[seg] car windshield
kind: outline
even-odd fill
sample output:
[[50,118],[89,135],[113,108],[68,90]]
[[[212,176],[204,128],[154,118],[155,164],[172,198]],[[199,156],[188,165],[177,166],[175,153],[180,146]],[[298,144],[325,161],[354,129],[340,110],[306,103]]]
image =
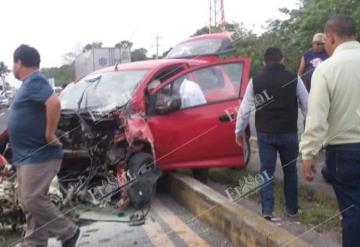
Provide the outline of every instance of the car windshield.
[[61,92],[60,96],[62,109],[95,109],[98,111],[107,111],[119,106],[123,106],[128,102],[137,86],[139,82],[143,80],[148,70],[132,70],[130,71],[117,71],[94,75],[90,75],[75,83],[71,83]]
[[222,46],[222,40],[218,39],[215,39],[211,40],[207,39],[206,40],[202,40],[194,41],[177,45],[171,50],[167,56],[168,59],[174,58],[189,57],[203,55],[215,54],[219,51]]

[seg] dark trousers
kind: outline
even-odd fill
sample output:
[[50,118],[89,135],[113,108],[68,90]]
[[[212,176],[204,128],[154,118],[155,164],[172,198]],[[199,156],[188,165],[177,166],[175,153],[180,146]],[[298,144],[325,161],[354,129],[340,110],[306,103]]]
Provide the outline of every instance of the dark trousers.
[[[298,186],[297,167],[296,167],[299,148],[298,141],[298,137],[297,133],[276,134],[260,133],[258,135],[259,154],[261,165],[261,173],[266,172],[268,176],[272,178],[275,171],[277,155],[279,153],[284,175],[284,185],[285,205],[288,213],[297,213],[298,207]],[[274,201],[273,190],[274,182],[273,179],[262,185],[261,192],[262,214],[272,214],[274,206]]]
[[356,247],[360,246],[360,143],[358,144],[331,145],[326,148],[326,177],[334,189],[342,216],[343,247]]

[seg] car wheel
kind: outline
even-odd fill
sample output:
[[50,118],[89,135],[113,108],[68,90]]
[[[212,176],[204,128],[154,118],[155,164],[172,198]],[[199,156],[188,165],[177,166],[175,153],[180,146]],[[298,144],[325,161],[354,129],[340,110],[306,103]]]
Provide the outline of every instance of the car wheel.
[[192,170],[193,174],[193,177],[201,182],[205,184],[208,182],[209,176],[209,169],[194,169]]
[[133,155],[130,159],[128,163],[129,171],[131,179],[135,180],[130,186],[128,190],[129,197],[131,203],[135,209],[141,209],[145,207],[150,203],[151,199],[156,193],[156,183],[157,177],[155,180],[150,176],[157,176],[154,173],[155,167],[152,155],[145,153],[140,152]]

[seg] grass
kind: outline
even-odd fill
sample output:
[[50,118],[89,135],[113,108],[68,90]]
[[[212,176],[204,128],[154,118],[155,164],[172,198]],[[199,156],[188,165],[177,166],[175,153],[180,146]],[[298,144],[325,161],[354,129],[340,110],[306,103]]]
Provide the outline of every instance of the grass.
[[[304,213],[297,219],[300,223],[309,227],[316,227],[315,230],[321,232],[337,229],[336,230],[340,229],[341,225],[339,217],[338,218],[339,212],[337,203],[335,199],[330,197],[324,193],[312,190],[303,186],[299,186],[299,203]],[[211,169],[209,175],[211,180],[229,186],[234,187],[239,185],[239,180],[243,180],[245,176],[255,175],[255,173],[246,169],[241,170],[225,169]],[[274,211],[282,215],[285,211],[284,206],[283,181],[275,181],[274,192],[275,207]],[[256,190],[249,195],[248,199],[255,201],[255,202],[260,203],[260,190]]]
[[0,235],[0,247],[11,246],[9,245],[17,241],[21,238],[22,234],[23,233],[17,232],[14,233],[10,232],[2,232]]

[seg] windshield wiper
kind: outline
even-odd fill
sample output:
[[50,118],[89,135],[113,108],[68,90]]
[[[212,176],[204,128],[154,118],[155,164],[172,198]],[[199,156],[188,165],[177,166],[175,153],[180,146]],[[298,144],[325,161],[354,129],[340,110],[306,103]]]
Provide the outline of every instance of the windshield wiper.
[[101,75],[94,78],[87,80],[85,81],[89,83],[89,85],[84,89],[78,102],[77,101],[78,109],[80,109],[81,105],[82,102],[85,94],[90,87],[91,85],[92,87],[93,83],[98,83],[100,80],[102,76]]

